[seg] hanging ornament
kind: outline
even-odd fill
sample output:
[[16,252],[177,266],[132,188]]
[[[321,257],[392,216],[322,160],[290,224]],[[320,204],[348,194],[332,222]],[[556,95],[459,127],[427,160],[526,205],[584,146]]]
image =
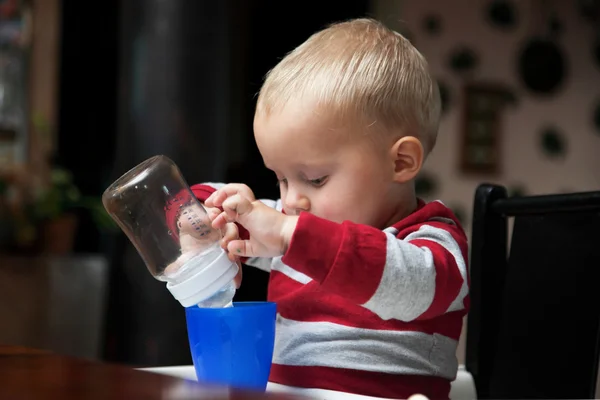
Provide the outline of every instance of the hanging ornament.
[[429,197],[433,196],[436,192],[437,188],[437,184],[434,178],[430,174],[422,172],[415,181],[415,189],[417,196],[422,197]]
[[593,113],[593,123],[595,127],[596,131],[596,134],[600,135],[600,101],[598,101],[595,107],[595,109]]
[[415,43],[413,34],[405,25],[398,30],[398,32],[414,46],[415,46]]
[[449,107],[450,103],[450,91],[448,87],[444,81],[438,80],[438,85],[440,93],[441,107],[441,113],[444,114],[446,113]]
[[465,46],[463,46],[456,49],[451,53],[449,63],[452,70],[457,73],[467,73],[473,71],[476,67],[478,63],[478,57],[476,53],[471,49]]
[[600,68],[600,34],[598,38],[597,38],[593,47],[593,55],[596,63],[599,68]]
[[453,204],[449,206],[456,218],[463,227],[464,227],[467,222],[465,209],[462,205],[458,204]]
[[514,90],[508,88],[505,90],[504,97],[504,104],[514,107],[518,106],[519,102],[519,99],[517,95],[514,91]]
[[589,22],[596,23],[600,17],[600,2],[596,0],[579,0],[578,2],[579,12],[581,16]]
[[556,43],[548,39],[536,38],[532,38],[524,46],[518,59],[518,67],[519,75],[525,86],[534,93],[549,95],[555,93],[563,82],[566,74],[566,64],[563,53]]
[[555,37],[561,34],[563,30],[563,25],[559,19],[556,15],[552,15],[549,22],[549,30],[551,35]]
[[441,33],[442,27],[442,23],[440,18],[436,15],[430,14],[425,17],[423,21],[423,27],[425,31],[431,35],[437,35]]
[[525,187],[521,184],[515,184],[511,186],[507,190],[509,197],[521,197],[525,196],[526,192]]
[[510,29],[515,27],[517,23],[517,17],[514,5],[510,1],[502,0],[495,0],[489,4],[487,11],[488,19],[493,25],[499,28],[506,29]]
[[542,129],[541,134],[541,145],[544,152],[549,156],[554,158],[559,157],[564,157],[566,154],[566,149],[567,145],[565,139],[561,133],[555,126],[549,126]]

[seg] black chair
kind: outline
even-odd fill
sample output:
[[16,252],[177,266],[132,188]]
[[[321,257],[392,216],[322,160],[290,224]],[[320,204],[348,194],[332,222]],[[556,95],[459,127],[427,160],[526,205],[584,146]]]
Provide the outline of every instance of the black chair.
[[[598,368],[600,335],[600,192],[593,192],[508,198],[506,189],[502,186],[483,184],[478,187],[475,196],[470,260],[471,288],[471,309],[469,313],[466,350],[466,368],[473,375],[479,398],[540,398],[594,398]],[[514,221],[509,249],[508,222],[511,217]]]

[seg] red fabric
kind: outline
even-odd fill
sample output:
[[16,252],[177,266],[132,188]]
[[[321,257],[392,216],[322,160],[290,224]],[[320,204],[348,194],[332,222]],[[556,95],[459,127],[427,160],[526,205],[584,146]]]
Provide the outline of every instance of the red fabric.
[[305,322],[318,322],[325,321],[341,325],[365,329],[397,331],[410,331],[444,335],[455,340],[459,340],[462,324],[463,310],[444,314],[432,319],[418,319],[414,321],[406,322],[396,319],[382,320],[379,316],[358,304],[347,300],[347,298],[331,293],[323,291],[318,282],[314,281],[305,285],[301,284],[278,271],[272,271],[269,289],[269,299],[277,302],[279,314],[288,319]]
[[442,260],[437,263],[436,268],[435,286],[436,288],[434,300],[430,307],[424,314],[419,317],[421,319],[429,319],[444,313],[458,295],[463,282],[462,277],[454,272],[458,269],[454,257],[444,247],[437,243],[427,240],[419,239],[421,240],[413,240],[409,243],[422,247],[428,247],[436,260]]
[[[414,320],[406,322],[396,319],[384,319],[362,306],[377,290],[386,266],[387,236],[377,228],[346,222],[339,224],[324,220],[308,213],[302,213],[287,252],[282,260],[285,265],[313,279],[306,285],[278,270],[271,271],[268,300],[277,302],[281,317],[298,322],[322,322],[362,329],[407,332],[418,332],[430,335],[442,335],[456,341],[460,338],[463,319],[469,308],[468,294],[463,301],[464,309],[451,312],[445,312],[459,294],[463,280],[455,258],[446,248],[433,240],[415,239],[408,241],[412,245],[430,250],[436,266],[434,299],[428,309]],[[439,377],[407,376],[314,366],[274,365],[271,380],[285,385],[324,388],[380,397],[403,398],[415,393],[422,393],[432,398],[449,398],[450,380]],[[436,202],[426,204],[420,200],[418,210],[393,226],[399,231],[395,238],[402,240],[425,225],[448,232],[458,247],[462,258],[467,265],[468,249],[466,236],[455,217],[443,204]],[[454,354],[449,354],[446,363],[454,363]],[[407,347],[406,352],[410,355],[411,349]]]
[[[361,304],[366,302],[378,287],[386,260],[386,236],[380,229],[346,222],[339,224],[317,217],[309,213],[303,212],[299,218],[298,223],[288,250],[282,260],[286,264],[306,274],[320,283],[323,290],[351,298],[357,303]],[[360,285],[355,284],[360,281]]]
[[[384,319],[364,306],[378,290],[387,267],[387,247],[390,236],[375,228],[349,222],[339,224],[302,212],[286,255],[272,263],[267,300],[276,302],[280,317],[299,324],[297,330],[278,330],[278,338],[284,332],[299,342],[317,345],[308,324],[302,323],[321,322],[320,329],[339,326],[368,330],[377,339],[377,331],[389,332],[414,332],[430,335],[433,344],[440,335],[458,342],[461,332],[463,319],[469,308],[468,294],[463,301],[464,309],[446,312],[457,297],[463,284],[463,279],[455,259],[448,249],[432,239],[420,238],[408,241],[415,249],[428,248],[434,260],[435,278],[433,300],[427,309],[414,320],[404,321],[394,318]],[[448,399],[451,379],[436,376],[427,376],[430,372],[423,372],[423,376],[371,372],[358,369],[325,367],[320,363],[310,365],[311,359],[303,359],[304,366],[283,365],[279,362],[286,360],[285,354],[279,352],[274,358],[278,360],[272,367],[270,381],[282,384],[301,387],[313,387],[387,398],[406,398],[415,393],[421,393],[432,399]],[[417,211],[393,226],[397,230],[396,239],[402,240],[425,225],[440,229],[450,235],[456,244],[453,251],[459,251],[466,265],[468,253],[467,239],[459,223],[449,209],[437,202],[426,203],[419,199]],[[436,371],[449,368],[456,362],[453,351],[431,354],[432,358],[420,362],[430,363],[422,371]],[[414,365],[410,358],[414,349],[400,339],[392,344],[400,346],[398,364],[403,365],[402,354],[406,354],[407,365]],[[202,201],[215,191],[209,185],[194,185],[193,192]],[[328,345],[347,338],[332,337]],[[248,237],[247,232],[239,225],[241,235]],[[378,368],[387,368],[383,362]],[[303,352],[294,355],[302,358]],[[430,351],[437,352],[435,345]]]
[[[202,203],[213,193],[217,190],[209,185],[199,184],[195,184],[190,188],[198,200]],[[249,234],[247,230],[241,225],[236,223],[238,229],[239,235],[242,240],[246,240],[249,239]],[[247,261],[247,258],[243,257],[241,260],[242,264]]]
[[[320,218],[304,211],[300,216],[288,249],[282,260],[287,265],[307,275],[319,283],[322,290],[345,297],[358,304],[363,304],[371,298],[377,289],[386,266],[387,238],[384,232],[374,227],[346,222],[339,224]],[[444,314],[459,293],[463,280],[453,255],[441,245],[431,240],[420,239],[408,241],[413,245],[428,248],[433,255],[436,273],[435,298],[428,311],[418,318],[427,319]],[[397,238],[402,239],[425,225],[440,229],[448,233],[459,246],[465,263],[468,257],[467,239],[458,222],[448,209],[439,202],[433,202],[426,205],[420,201],[417,210],[394,226],[398,231]],[[429,219],[441,217],[452,221],[454,225]]]

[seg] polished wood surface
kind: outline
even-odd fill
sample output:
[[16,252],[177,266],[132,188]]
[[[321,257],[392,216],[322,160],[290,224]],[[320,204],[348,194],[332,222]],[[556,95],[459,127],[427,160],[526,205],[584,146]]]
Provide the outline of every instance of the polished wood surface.
[[200,383],[133,369],[128,367],[97,362],[71,357],[58,355],[51,352],[23,347],[0,345],[0,399],[101,399],[233,399],[245,400],[256,399],[300,399],[289,395],[257,393],[207,386]]

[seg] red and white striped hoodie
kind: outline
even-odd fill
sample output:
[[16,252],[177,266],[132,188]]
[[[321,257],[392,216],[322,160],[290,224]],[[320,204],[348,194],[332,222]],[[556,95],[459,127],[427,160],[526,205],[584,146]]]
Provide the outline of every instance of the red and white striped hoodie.
[[[454,214],[439,201],[427,203],[420,200],[417,211],[385,230],[349,222],[338,224],[304,212],[300,216],[288,249],[284,256],[271,259],[246,259],[245,263],[270,272],[268,299],[277,303],[278,309],[276,340],[270,381],[289,386],[320,388],[386,398],[406,398],[415,393],[421,393],[432,399],[449,398],[450,382],[456,378],[458,363],[455,355],[464,317],[469,308],[467,263],[468,251],[467,238]],[[203,202],[220,184],[210,184],[192,186],[193,193]],[[280,211],[281,201],[262,200]],[[247,232],[241,228],[241,236],[247,236]]]

